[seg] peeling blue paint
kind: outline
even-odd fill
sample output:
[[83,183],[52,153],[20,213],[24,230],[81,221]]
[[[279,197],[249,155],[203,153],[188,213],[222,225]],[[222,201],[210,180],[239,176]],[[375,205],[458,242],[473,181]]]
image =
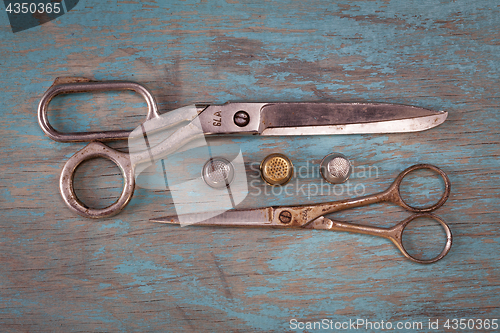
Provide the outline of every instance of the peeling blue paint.
[[[430,316],[490,318],[498,315],[498,179],[498,79],[500,72],[497,1],[436,1],[300,2],[183,1],[179,2],[120,3],[87,0],[55,22],[13,35],[8,29],[1,29],[0,63],[6,77],[0,84],[3,108],[0,120],[3,136],[0,166],[4,180],[0,192],[1,230],[0,291],[0,326],[49,331],[61,325],[62,330],[106,331],[233,330],[286,331],[290,319],[311,320],[324,317],[342,321],[361,315],[371,320],[426,320]],[[393,102],[449,111],[449,120],[434,130],[417,134],[334,137],[273,138],[231,138],[241,148],[246,162],[258,162],[269,152],[279,151],[291,156],[297,169],[336,150],[352,158],[356,167],[379,166],[379,175],[370,177],[355,173],[349,183],[365,185],[367,194],[385,189],[396,174],[413,163],[427,162],[443,167],[452,181],[452,197],[437,213],[450,223],[456,240],[450,254],[436,265],[423,266],[404,260],[391,242],[371,236],[316,231],[207,229],[148,224],[147,218],[175,213],[170,193],[138,188],[132,200],[120,217],[88,222],[66,209],[58,192],[59,171],[66,160],[86,144],[56,143],[45,137],[35,119],[39,98],[57,76],[89,76],[99,79],[132,79],[147,84],[156,93],[163,111],[201,101],[224,103],[229,100],[273,101],[327,100]],[[54,100],[55,124],[63,129],[83,130],[103,125],[99,116],[106,111],[111,123],[122,126],[122,112],[141,122],[145,108],[143,102],[129,103],[110,93],[106,98],[113,109],[103,110],[87,96]],[[343,214],[338,218],[387,227],[397,222],[400,214],[391,204]],[[333,196],[293,197],[282,194],[264,198],[249,198],[248,204],[259,206],[326,201]],[[417,190],[427,198],[433,194],[431,182],[424,182]],[[318,183],[320,176],[302,178],[302,184]],[[194,163],[184,170],[191,175],[200,174]],[[82,103],[91,111],[80,112]],[[134,127],[138,122],[123,120]],[[0,17],[6,28],[6,15]]]

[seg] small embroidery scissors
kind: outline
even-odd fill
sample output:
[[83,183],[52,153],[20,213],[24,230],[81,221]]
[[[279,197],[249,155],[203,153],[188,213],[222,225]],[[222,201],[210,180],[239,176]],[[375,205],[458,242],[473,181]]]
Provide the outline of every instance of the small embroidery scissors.
[[[44,132],[52,139],[61,142],[79,142],[92,141],[84,148],[73,155],[63,167],[59,184],[62,197],[70,209],[82,216],[90,218],[99,218],[111,216],[122,210],[132,198],[135,185],[134,170],[140,163],[151,163],[174,152],[195,138],[212,135],[319,135],[409,132],[426,130],[444,122],[448,112],[430,110],[412,106],[378,103],[356,103],[300,102],[284,103],[280,102],[260,103],[227,103],[220,105],[195,105],[179,109],[160,115],[154,98],[147,88],[135,82],[123,81],[94,81],[84,78],[58,78],[42,97],[38,107],[38,121]],[[122,90],[132,90],[144,97],[148,106],[146,121],[133,131],[118,131],[63,133],[56,131],[49,123],[47,114],[49,102],[58,94]],[[107,158],[117,164],[124,176],[124,188],[119,198],[114,204],[102,209],[95,209],[85,206],[75,195],[73,187],[73,178],[76,168],[84,161],[98,157]],[[121,140],[139,138],[145,142],[143,151],[127,154],[110,148],[99,141]],[[175,127],[168,136],[153,146],[148,143],[148,134]]]
[[[269,207],[258,209],[229,210],[217,216],[203,220],[203,214],[154,218],[150,221],[155,222],[175,224],[191,224],[207,226],[232,226],[287,228],[298,228],[353,232],[383,237],[392,241],[405,257],[417,263],[427,264],[435,262],[443,258],[449,251],[452,245],[452,235],[449,226],[439,217],[429,213],[442,206],[449,197],[451,184],[446,174],[440,169],[430,164],[419,164],[410,167],[399,174],[389,188],[383,192],[354,199],[310,205]],[[398,205],[411,212],[417,213],[390,228],[381,228],[336,221],[323,217],[331,213],[381,202],[391,202]],[[429,259],[421,259],[411,255],[403,245],[403,234],[406,228],[413,220],[424,217],[433,219],[441,225],[446,235],[446,242],[442,251],[436,257]],[[435,204],[425,207],[417,207],[411,206],[404,201],[400,193],[400,185],[405,176],[411,172],[420,169],[429,169],[440,175],[444,181],[445,189],[440,199]]]

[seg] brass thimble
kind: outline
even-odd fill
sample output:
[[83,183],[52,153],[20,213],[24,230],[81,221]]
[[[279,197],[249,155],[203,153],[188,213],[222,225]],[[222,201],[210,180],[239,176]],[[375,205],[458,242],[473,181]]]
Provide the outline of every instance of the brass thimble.
[[264,181],[270,185],[282,185],[288,182],[291,178],[293,174],[293,167],[292,163],[289,158],[282,154],[275,153],[270,155],[269,155],[261,162],[260,167],[261,176]]

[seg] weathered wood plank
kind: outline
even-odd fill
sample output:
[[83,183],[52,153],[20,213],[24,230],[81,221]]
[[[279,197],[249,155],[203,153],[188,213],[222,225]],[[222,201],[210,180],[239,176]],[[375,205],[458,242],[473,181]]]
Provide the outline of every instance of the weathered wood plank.
[[[496,1],[360,1],[240,1],[124,2],[83,0],[69,13],[39,27],[14,34],[1,14],[0,85],[3,107],[0,123],[2,136],[0,170],[4,178],[0,186],[0,326],[2,331],[256,331],[290,331],[289,320],[316,321],[325,318],[341,322],[362,318],[373,321],[407,322],[459,318],[499,319],[499,137],[498,114],[500,61],[498,24],[499,6]],[[44,136],[36,121],[37,101],[57,76],[86,76],[101,80],[126,79],[143,83],[153,91],[163,112],[196,102],[255,101],[314,101],[323,100],[402,103],[450,112],[446,123],[430,131],[409,134],[284,138],[239,138],[210,140],[212,147],[238,146],[242,151],[251,185],[242,207],[321,202],[352,197],[355,185],[367,195],[384,189],[401,170],[419,162],[435,164],[447,172],[452,182],[451,198],[437,213],[450,224],[455,238],[451,254],[436,264],[425,266],[406,261],[389,241],[368,236],[316,231],[180,227],[149,223],[147,219],[176,213],[169,191],[138,188],[129,206],[118,216],[93,222],[74,215],[65,207],[58,191],[59,172],[65,161],[85,144],[56,143]],[[51,119],[60,130],[85,130],[105,128],[134,128],[143,120],[145,108],[139,96],[127,93],[58,98],[52,106]],[[75,185],[88,204],[109,203],[119,195],[121,180],[116,166],[97,159],[82,166]],[[290,184],[291,196],[263,185],[254,166],[272,152],[282,152],[291,158],[298,170],[307,170],[307,177],[298,175]],[[317,191],[321,180],[314,168],[326,154],[336,151],[349,156],[356,168],[349,183],[352,188],[326,186]],[[337,219],[387,227],[409,215],[397,207],[382,205],[336,214]],[[188,168],[183,164],[171,172],[197,174],[196,164],[205,162],[193,154]],[[211,202],[212,197],[200,198],[193,193],[192,202]],[[116,143],[112,147],[126,148],[126,143]]]

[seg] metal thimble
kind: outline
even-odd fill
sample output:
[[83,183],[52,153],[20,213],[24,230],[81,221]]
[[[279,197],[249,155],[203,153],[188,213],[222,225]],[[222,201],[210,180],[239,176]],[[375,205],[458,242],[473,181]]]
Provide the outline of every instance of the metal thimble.
[[352,166],[349,160],[343,155],[339,153],[333,153],[326,156],[322,161],[320,165],[320,170],[321,174],[326,181],[333,184],[339,184],[344,182],[348,179],[351,174],[352,170]]
[[263,180],[267,183],[271,185],[282,185],[288,182],[291,178],[293,174],[293,167],[292,163],[289,158],[282,154],[275,153],[268,156],[261,162],[260,166],[261,176]]
[[202,169],[202,177],[206,184],[213,188],[219,189],[227,187],[232,181],[234,177],[234,167],[231,162],[223,158],[219,157],[215,157],[208,160],[205,164]]

